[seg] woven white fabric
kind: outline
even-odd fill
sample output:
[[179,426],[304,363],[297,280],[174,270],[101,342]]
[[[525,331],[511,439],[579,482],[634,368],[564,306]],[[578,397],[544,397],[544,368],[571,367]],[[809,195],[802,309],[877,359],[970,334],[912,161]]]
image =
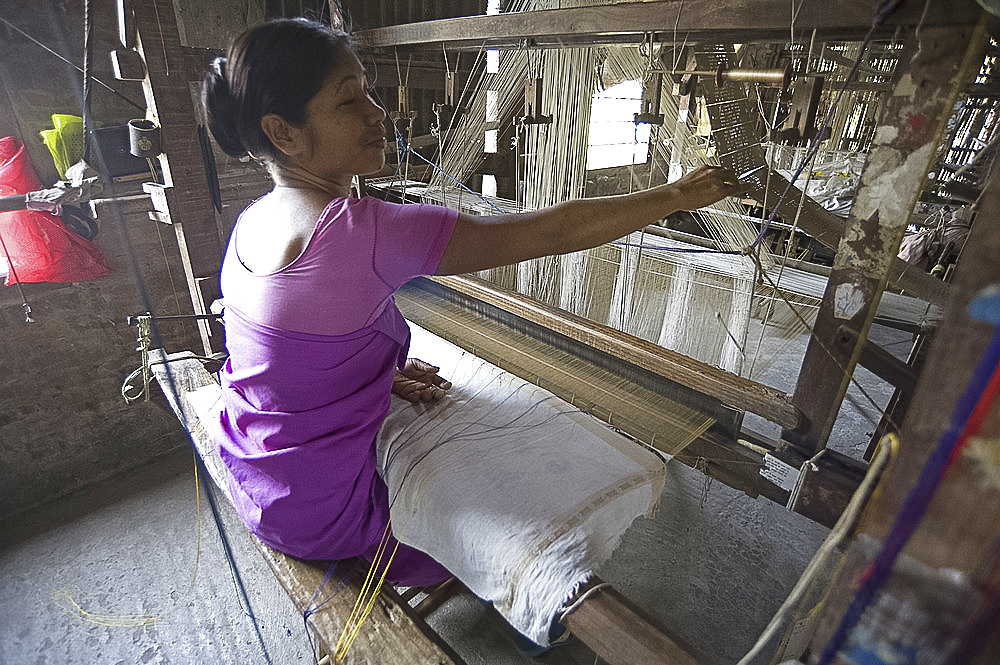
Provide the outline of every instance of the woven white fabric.
[[572,594],[612,552],[635,517],[654,513],[665,482],[665,457],[630,440],[548,392],[494,366],[413,325],[410,355],[442,367],[439,374],[454,383],[447,396],[437,403],[415,405],[395,397],[377,442],[380,470],[389,488],[393,533],[401,541],[431,554],[478,596],[493,603],[514,628],[539,644],[547,644],[549,624]]

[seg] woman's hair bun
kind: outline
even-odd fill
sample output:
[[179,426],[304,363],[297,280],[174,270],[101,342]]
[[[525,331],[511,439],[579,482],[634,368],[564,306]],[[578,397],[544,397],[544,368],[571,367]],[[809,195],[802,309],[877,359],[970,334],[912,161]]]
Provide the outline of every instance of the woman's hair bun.
[[248,152],[235,130],[237,111],[226,72],[227,59],[221,55],[212,60],[202,82],[201,101],[206,113],[209,130],[222,151],[233,157],[245,157]]

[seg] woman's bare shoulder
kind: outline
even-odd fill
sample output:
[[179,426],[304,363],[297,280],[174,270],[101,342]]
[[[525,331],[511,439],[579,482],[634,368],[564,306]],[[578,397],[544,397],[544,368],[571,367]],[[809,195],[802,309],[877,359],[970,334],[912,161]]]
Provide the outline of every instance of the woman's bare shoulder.
[[318,197],[283,191],[273,191],[256,201],[241,213],[236,242],[241,261],[255,273],[273,272],[287,266],[301,253],[315,229],[318,219],[329,202]]

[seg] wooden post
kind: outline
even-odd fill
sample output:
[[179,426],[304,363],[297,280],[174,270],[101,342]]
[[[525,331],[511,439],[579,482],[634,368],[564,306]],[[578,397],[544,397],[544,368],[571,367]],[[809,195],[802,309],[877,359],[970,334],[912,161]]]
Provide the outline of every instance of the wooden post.
[[967,27],[951,29],[937,28],[922,30],[919,39],[904,50],[905,61],[894,89],[881,113],[873,146],[867,156],[860,189],[842,237],[792,400],[807,415],[808,423],[782,432],[782,442],[793,466],[810,458],[825,447],[853,374],[913,208],[922,189],[960,87],[979,64],[986,43],[982,28]]
[[[949,468],[903,554],[905,563],[928,575],[944,570],[960,592],[965,582],[973,592],[962,594],[957,613],[960,626],[955,628],[956,610],[941,603],[949,594],[940,579],[917,577],[913,583],[904,584],[899,564],[889,583],[879,594],[874,604],[892,605],[896,618],[891,639],[886,637],[877,611],[863,615],[860,625],[868,640],[895,641],[896,647],[907,648],[906,635],[920,630],[917,622],[929,612],[936,630],[946,625],[948,633],[934,638],[933,644],[947,650],[948,657],[939,662],[984,664],[998,662],[1000,647],[995,611],[1000,582],[997,578],[1000,492],[996,479],[1000,470],[1000,407],[994,402],[980,429]],[[898,457],[888,469],[858,531],[876,545],[884,542],[917,480],[950,423],[950,417],[995,331],[995,326],[969,317],[968,305],[983,288],[1000,282],[1000,232],[992,219],[1000,208],[1000,174],[996,167],[979,203],[980,211],[954,275],[952,299],[930,349],[907,416],[902,425]],[[848,563],[830,585],[830,594],[822,609],[812,647],[814,657],[821,653],[858,587],[871,553],[866,553],[859,536],[848,550]],[[926,645],[930,643],[926,634],[919,637]]]
[[[138,49],[145,63],[146,71],[143,88],[150,117],[160,128],[163,152],[159,157],[164,183],[148,187],[153,199],[155,221],[171,224],[176,233],[194,314],[206,314],[212,301],[219,296],[218,278],[223,248],[198,135],[198,113],[193,102],[190,81],[198,80],[207,67],[210,51],[185,47],[181,43],[173,5],[168,2],[134,2],[133,6],[138,37]],[[205,353],[223,350],[222,330],[203,321],[198,324]]]

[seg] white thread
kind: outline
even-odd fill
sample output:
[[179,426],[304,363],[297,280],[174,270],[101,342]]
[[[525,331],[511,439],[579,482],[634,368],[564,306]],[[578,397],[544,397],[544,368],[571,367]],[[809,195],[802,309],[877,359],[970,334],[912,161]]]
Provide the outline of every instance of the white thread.
[[566,617],[578,609],[583,603],[600,589],[611,586],[610,583],[605,582],[601,582],[583,593],[569,606],[564,609],[560,614],[558,618],[558,622],[562,623]]
[[746,655],[736,665],[749,665],[762,651],[765,645],[771,641],[795,605],[801,600],[810,584],[819,575],[831,554],[849,534],[865,506],[877,479],[894,454],[893,443],[878,446],[875,455],[864,478],[839,519],[810,562],[787,598],[775,614],[757,641]]

